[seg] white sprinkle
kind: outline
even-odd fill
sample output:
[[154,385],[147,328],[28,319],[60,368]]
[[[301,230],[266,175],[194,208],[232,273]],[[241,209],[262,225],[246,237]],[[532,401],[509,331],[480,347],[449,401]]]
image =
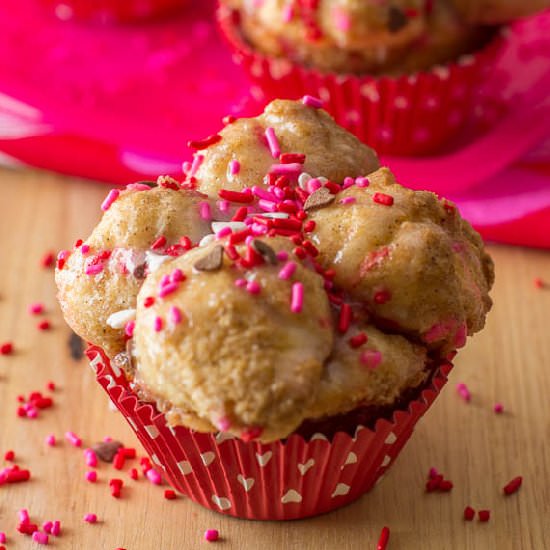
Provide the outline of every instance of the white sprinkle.
[[125,309],[111,314],[107,319],[107,323],[111,328],[116,329],[122,329],[129,322],[135,319],[136,315],[136,309]]
[[153,273],[165,262],[171,258],[170,256],[166,255],[162,255],[156,254],[150,251],[146,251],[146,260],[147,266],[149,273]]
[[199,243],[199,245],[200,247],[205,246],[210,243],[214,241],[216,239],[216,235],[214,234],[209,234],[205,236],[204,236]]
[[216,234],[220,232],[224,228],[228,227],[234,232],[243,230],[247,228],[246,224],[243,222],[212,222],[211,225],[212,232]]
[[276,219],[286,219],[290,217],[291,216],[287,213],[281,212],[268,212],[260,214],[262,217]]
[[312,177],[311,175],[305,172],[303,172],[299,175],[298,179],[298,183],[300,187],[301,188],[305,190],[306,190],[307,183]]

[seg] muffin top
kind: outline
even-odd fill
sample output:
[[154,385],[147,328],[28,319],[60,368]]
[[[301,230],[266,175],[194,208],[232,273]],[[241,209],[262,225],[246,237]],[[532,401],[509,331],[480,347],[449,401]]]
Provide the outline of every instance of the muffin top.
[[[247,440],[274,441],[295,432],[303,422],[344,414],[360,407],[390,408],[429,380],[435,367],[482,326],[491,303],[488,293],[493,281],[492,263],[479,236],[461,217],[454,206],[431,193],[411,191],[398,185],[387,168],[379,169],[375,154],[335,124],[315,98],[307,97],[300,102],[274,101],[259,118],[235,121],[214,136],[190,144],[198,151],[180,183],[164,178],[155,190],[141,184],[109,197],[105,216],[87,241],[60,255],[56,276],[63,312],[74,330],[123,364],[134,388],[142,399],[155,402],[170,423],[206,432],[225,431]],[[128,351],[113,357],[126,344]]]
[[463,18],[450,0],[427,2],[423,0],[401,0],[376,2],[367,0],[320,0],[313,2],[278,0],[225,0],[221,3],[239,15],[239,26],[244,38],[258,51],[271,56],[289,59],[323,71],[343,73],[399,74],[426,69],[438,63],[442,63],[474,50],[483,42],[483,33],[477,26]]

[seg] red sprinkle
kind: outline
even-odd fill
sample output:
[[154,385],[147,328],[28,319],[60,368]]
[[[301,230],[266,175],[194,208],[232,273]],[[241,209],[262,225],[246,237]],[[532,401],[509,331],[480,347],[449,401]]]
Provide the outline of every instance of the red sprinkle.
[[218,193],[218,196],[223,199],[233,202],[240,203],[244,203],[246,204],[254,202],[254,195],[250,192],[243,192],[233,191],[225,189],[221,189]]
[[386,550],[389,540],[390,535],[390,531],[388,527],[384,526],[382,530],[377,544],[377,550]]
[[340,312],[338,327],[339,332],[343,334],[346,333],[349,328],[351,321],[352,313],[351,306],[346,303],[342,303],[341,307]]
[[468,506],[466,506],[463,513],[463,517],[465,521],[471,521],[474,519],[475,515],[475,511],[472,507]]
[[201,140],[188,141],[187,146],[192,149],[199,150],[205,149],[212,145],[221,141],[222,137],[218,134],[213,134]]
[[168,500],[173,500],[177,498],[176,492],[170,489],[166,489],[164,492],[164,498]]
[[0,355],[11,355],[13,352],[13,344],[10,342],[6,342],[0,345]]
[[350,347],[351,347],[355,349],[361,346],[366,343],[368,339],[367,335],[363,332],[360,333],[352,337],[348,340]]
[[152,306],[155,302],[155,298],[152,296],[147,296],[144,300],[143,304],[145,308],[148,308]]
[[305,162],[306,156],[305,154],[293,153],[282,153],[279,158],[280,164],[288,164],[297,163],[302,164]]
[[384,206],[389,206],[393,205],[395,199],[391,196],[383,193],[375,193],[373,196],[373,201],[379,204],[386,205]]
[[542,289],[546,286],[544,281],[543,280],[543,279],[536,277],[533,282],[535,287],[538,289]]
[[490,510],[480,510],[478,513],[478,517],[480,522],[488,522],[490,518]]
[[8,450],[4,455],[4,459],[7,461],[13,462],[15,458],[15,454],[13,450]]
[[49,268],[53,266],[54,265],[55,257],[54,253],[50,251],[49,251],[44,254],[40,261],[40,265],[44,268]]
[[508,496],[513,494],[517,492],[521,486],[523,480],[522,476],[517,476],[504,486],[503,490],[504,494]]
[[48,320],[44,320],[37,324],[37,327],[38,329],[43,331],[48,330],[51,328],[51,325],[49,321]]
[[387,302],[391,299],[391,295],[390,291],[386,290],[381,290],[374,293],[374,302],[379,305],[381,305]]
[[263,428],[255,426],[253,426],[241,432],[241,436],[240,436],[243,441],[248,442],[258,438],[262,434],[263,430]]
[[153,250],[157,250],[163,248],[166,244],[167,241],[165,236],[161,234],[151,245],[151,249]]

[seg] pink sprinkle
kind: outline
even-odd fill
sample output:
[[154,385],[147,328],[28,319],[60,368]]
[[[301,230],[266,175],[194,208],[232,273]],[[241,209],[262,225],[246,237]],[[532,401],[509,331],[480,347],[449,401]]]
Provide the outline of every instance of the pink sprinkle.
[[247,283],[247,282],[245,279],[241,278],[237,279],[236,279],[234,283],[236,287],[241,288],[242,288],[246,287]]
[[96,467],[98,462],[96,453],[91,449],[87,449],[85,452],[85,461],[87,466],[92,467]]
[[290,279],[295,272],[297,267],[297,264],[293,261],[289,261],[283,266],[279,272],[278,277],[283,280],[287,280]]
[[45,442],[47,445],[52,447],[56,445],[56,439],[54,435],[52,433],[45,438]]
[[89,482],[94,483],[97,481],[97,472],[95,471],[87,471],[85,475],[85,479]]
[[303,306],[303,284],[300,282],[295,282],[292,286],[291,311],[294,313],[301,313]]
[[471,394],[467,386],[463,383],[459,383],[456,387],[457,391],[459,395],[464,401],[469,402],[471,399]]
[[61,524],[59,520],[54,520],[53,525],[51,532],[52,535],[58,537],[61,533]]
[[217,205],[218,209],[221,213],[225,213],[229,210],[230,206],[230,205],[229,201],[225,200],[219,200],[218,202],[217,200]]
[[43,523],[42,528],[45,533],[50,534],[52,533],[53,523],[52,521],[47,521]]
[[44,305],[43,304],[39,302],[34,302],[36,303],[31,303],[28,308],[28,312],[31,314],[36,315],[43,313],[44,309]]
[[261,187],[257,186],[253,186],[252,189],[253,194],[261,199],[266,199],[264,200],[275,202],[277,201],[277,197],[272,193]]
[[431,467],[428,474],[429,479],[433,479],[437,477],[439,474],[438,470],[434,467]]
[[205,531],[204,536],[205,540],[209,542],[214,542],[218,540],[219,538],[219,534],[218,530],[214,529],[209,529]]
[[173,293],[179,289],[179,283],[169,283],[162,287],[159,292],[159,298],[164,298],[169,295]]
[[282,15],[282,19],[284,23],[287,23],[291,21],[294,15],[294,8],[292,4],[288,3],[283,8]]
[[128,338],[132,338],[134,333],[135,327],[135,321],[133,320],[127,322],[124,329],[125,333],[125,334]]
[[370,183],[368,178],[364,177],[358,177],[355,179],[355,183],[357,187],[363,188],[368,187]]
[[315,108],[317,109],[322,107],[323,106],[323,102],[321,99],[314,97],[310,95],[305,95],[302,99],[303,104],[310,107]]
[[159,283],[159,287],[161,288],[171,283],[170,275],[166,274],[164,275],[163,275]]
[[336,6],[332,10],[332,18],[333,16],[335,27],[344,32],[348,31],[351,27],[351,23],[350,16],[340,8]]
[[251,294],[255,295],[260,293],[261,291],[261,287],[258,282],[254,281],[249,281],[246,286],[246,290]]
[[22,509],[18,511],[18,517],[20,522],[23,523],[28,523],[30,520],[29,514],[27,509]]
[[39,531],[35,531],[32,535],[32,539],[37,543],[43,545],[48,545],[48,541],[49,541],[48,535]]
[[69,431],[65,433],[65,437],[73,446],[77,447],[81,447],[82,445],[82,440],[74,433]]
[[86,244],[83,244],[81,247],[81,251],[82,255],[86,255],[90,250],[90,246]]
[[504,407],[502,403],[496,403],[493,409],[495,413],[500,414],[504,412]]
[[355,184],[355,180],[351,177],[345,177],[344,180],[343,185],[343,189],[346,189],[354,185]]
[[231,160],[229,163],[229,174],[231,175],[235,175],[239,173],[240,171],[240,165],[239,161],[235,160]]
[[276,256],[279,261],[284,261],[288,260],[288,252],[287,252],[283,250],[277,253]]
[[173,325],[177,325],[181,323],[182,321],[182,314],[180,309],[176,306],[172,306],[169,311],[169,317]]
[[218,422],[217,426],[220,431],[224,432],[228,430],[231,426],[231,424],[230,420],[226,417],[223,417],[218,420]]
[[117,200],[120,195],[120,191],[117,189],[112,189],[110,191],[105,199],[101,205],[101,210],[106,211],[110,208],[113,203]]
[[7,539],[7,537],[5,533],[4,532],[0,532],[0,544],[2,544],[6,543]]
[[148,191],[152,188],[151,187],[145,184],[137,183],[131,183],[133,184],[128,184],[126,187],[127,190],[134,191]]
[[270,201],[264,199],[260,199],[258,202],[258,207],[264,211],[270,212],[274,212],[277,210],[277,206],[276,202]]
[[467,327],[465,323],[462,323],[458,328],[455,334],[454,339],[454,345],[457,349],[458,348],[464,347],[467,337]]
[[191,163],[187,161],[186,161],[182,163],[182,170],[185,174],[188,173],[191,167]]
[[146,476],[149,481],[153,484],[158,485],[162,484],[162,478],[160,474],[155,469],[151,468],[146,472]]
[[199,203],[199,212],[202,219],[208,221],[212,219],[210,204],[207,201],[203,201]]
[[277,175],[297,175],[301,172],[303,168],[302,164],[296,163],[291,163],[287,164],[273,164],[268,172]]
[[344,205],[354,204],[356,202],[356,198],[354,197],[348,196],[350,197],[346,197],[340,200],[340,203]]
[[96,523],[97,521],[97,515],[92,513],[89,513],[84,516],[84,522],[86,522],[92,524]]
[[321,182],[316,178],[311,178],[306,184],[306,188],[307,190],[310,194],[321,188],[322,186]]
[[189,172],[190,176],[195,176],[201,165],[204,159],[204,155],[200,154],[196,154],[193,159],[191,167]]
[[364,350],[360,356],[360,362],[367,367],[373,369],[377,367],[381,363],[382,359],[382,355],[380,351],[370,350]]
[[232,230],[230,226],[226,226],[216,233],[216,237],[219,239],[226,237],[232,233]]
[[273,158],[278,159],[281,153],[280,148],[274,129],[272,127],[265,129],[265,134],[269,148]]
[[103,264],[99,263],[97,264],[87,265],[85,269],[85,274],[87,275],[94,276],[102,272],[103,270]]
[[174,283],[180,282],[184,281],[186,277],[185,276],[182,270],[178,268],[177,268],[172,271],[172,272],[170,276],[170,280]]
[[154,328],[155,332],[159,332],[162,330],[163,326],[163,321],[161,317],[157,316],[154,320]]
[[26,414],[27,418],[34,419],[38,417],[38,410],[34,407],[31,406],[27,409]]

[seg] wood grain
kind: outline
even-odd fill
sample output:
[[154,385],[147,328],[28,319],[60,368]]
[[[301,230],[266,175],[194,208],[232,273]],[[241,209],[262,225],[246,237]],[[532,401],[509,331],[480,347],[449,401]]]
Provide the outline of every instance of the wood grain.
[[[64,442],[51,449],[42,443],[46,435],[53,432],[61,441],[66,430],[74,430],[90,445],[108,434],[136,447],[138,443],[120,416],[110,411],[105,397],[84,361],[76,362],[69,357],[67,343],[69,333],[56,306],[52,271],[39,268],[39,261],[45,250],[67,247],[79,237],[86,237],[99,215],[98,205],[108,189],[102,185],[35,172],[2,170],[0,176],[0,341],[13,340],[17,352],[11,357],[0,357],[0,465],[4,451],[14,449],[20,465],[32,469],[33,477],[30,483],[0,487],[0,530],[9,533],[8,550],[35,547],[30,539],[15,532],[17,510],[26,506],[36,522],[59,518],[64,526],[64,535],[53,543],[57,549],[78,549],[176,550],[201,548],[204,529],[218,528],[224,540],[218,546],[230,549],[374,549],[382,525],[391,526],[390,549],[455,550],[540,550],[550,547],[550,373],[550,290],[537,290],[532,282],[535,277],[550,279],[550,256],[548,252],[500,246],[490,247],[497,266],[497,282],[493,294],[495,305],[484,332],[476,336],[458,358],[456,368],[445,391],[420,425],[385,480],[357,503],[329,515],[305,521],[281,523],[261,523],[229,519],[204,510],[184,498],[166,502],[162,490],[142,480],[128,483],[123,500],[110,498],[107,481],[114,473],[110,467],[100,467],[98,484],[85,483],[83,454]],[[56,381],[55,407],[34,421],[16,418],[17,395],[43,388],[48,380]],[[425,494],[423,488],[427,471],[434,465],[455,483],[450,494]],[[54,329],[48,332],[36,330],[37,318],[26,313],[28,303],[43,300]],[[490,523],[463,523],[462,512],[466,505],[492,510]],[[524,475],[524,484],[519,494],[504,499],[501,487],[515,475]],[[453,387],[459,382],[467,383],[474,397],[469,405],[459,399]],[[82,523],[86,512],[96,513],[102,522],[95,526]],[[498,416],[492,411],[495,401],[503,402],[506,412]]]

